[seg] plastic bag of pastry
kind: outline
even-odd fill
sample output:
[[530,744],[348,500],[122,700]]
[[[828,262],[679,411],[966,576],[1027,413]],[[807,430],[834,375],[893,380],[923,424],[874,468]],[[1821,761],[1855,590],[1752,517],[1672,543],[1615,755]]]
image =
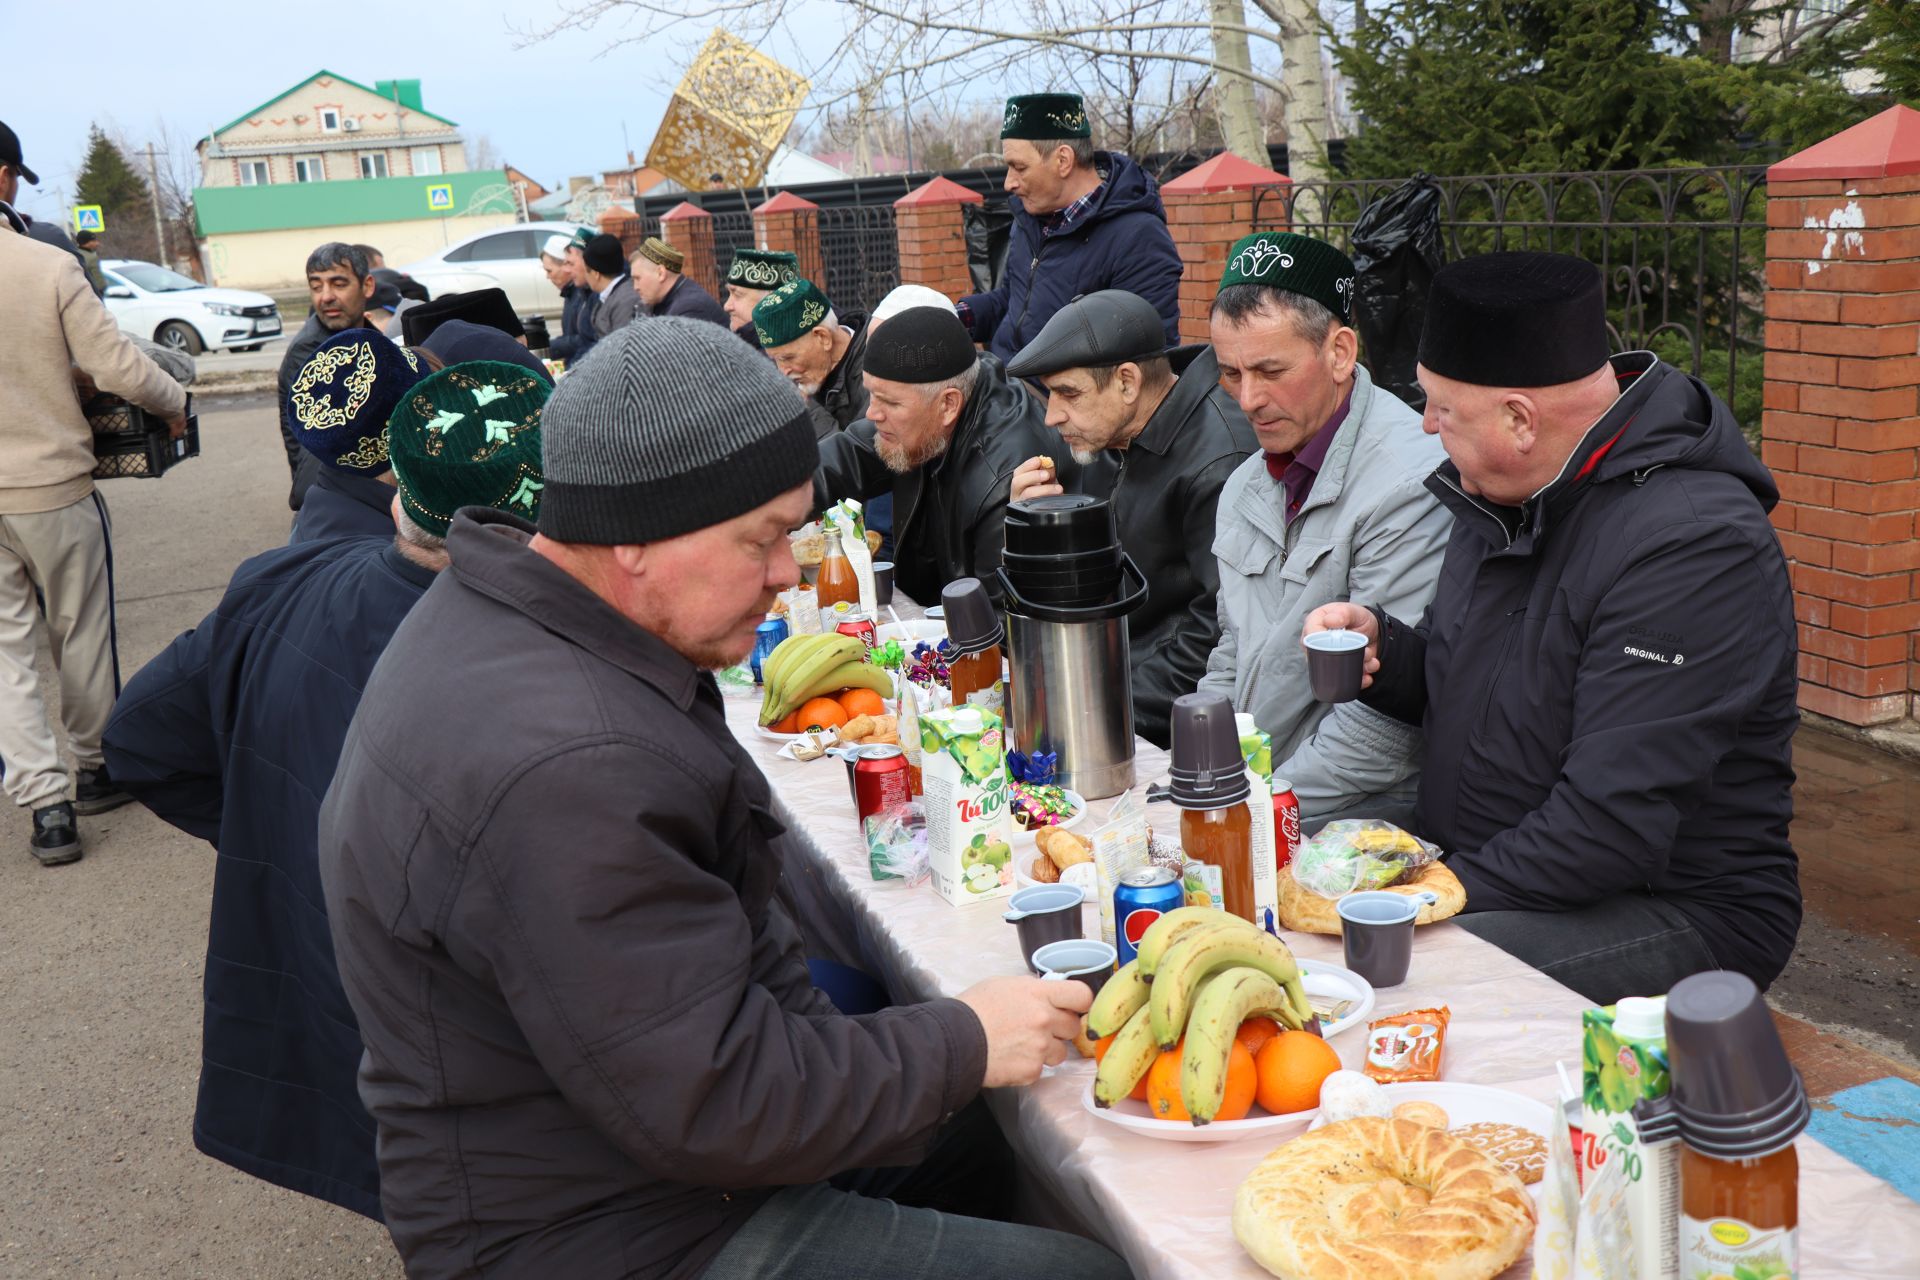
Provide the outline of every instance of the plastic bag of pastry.
[[1375,1020],[1369,1024],[1365,1073],[1380,1084],[1438,1081],[1450,1009],[1443,1007],[1412,1011]]
[[1298,883],[1323,897],[1336,898],[1349,892],[1381,889],[1396,883],[1438,858],[1441,851],[1388,822],[1368,819],[1344,819],[1329,823],[1301,846],[1290,865]]
[[870,873],[874,880],[901,878],[914,885],[931,874],[925,808],[919,800],[902,805],[897,805],[864,819],[864,832],[868,842]]

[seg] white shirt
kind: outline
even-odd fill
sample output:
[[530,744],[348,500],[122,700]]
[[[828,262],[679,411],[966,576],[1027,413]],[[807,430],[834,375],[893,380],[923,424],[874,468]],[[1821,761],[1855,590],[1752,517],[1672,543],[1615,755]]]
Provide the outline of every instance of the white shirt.
[[604,301],[621,280],[628,278],[625,272],[619,276],[614,278],[605,289],[599,291],[598,296],[599,300]]

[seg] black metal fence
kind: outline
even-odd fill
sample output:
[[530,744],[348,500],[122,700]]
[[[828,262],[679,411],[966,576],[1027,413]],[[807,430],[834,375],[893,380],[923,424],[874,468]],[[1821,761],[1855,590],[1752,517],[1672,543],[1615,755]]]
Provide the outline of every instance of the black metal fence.
[[843,318],[858,314],[869,314],[886,294],[900,283],[895,211],[891,204],[820,208],[818,226],[826,279],[822,284],[827,295]]
[[[1612,326],[1619,349],[1648,349],[1703,378],[1732,408],[1751,435],[1759,426],[1763,378],[1762,302],[1765,260],[1765,165],[1703,168],[1434,178],[1441,193],[1440,234],[1447,259],[1503,250],[1543,250],[1583,256],[1602,269]],[[1332,180],[1265,187],[1254,192],[1254,229],[1289,228],[1349,248],[1354,222],[1368,205],[1400,185],[1400,180]]]

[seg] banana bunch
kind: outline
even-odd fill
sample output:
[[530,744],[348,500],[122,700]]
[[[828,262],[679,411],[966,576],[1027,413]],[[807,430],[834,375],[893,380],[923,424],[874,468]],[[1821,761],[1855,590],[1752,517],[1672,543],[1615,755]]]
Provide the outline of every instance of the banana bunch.
[[895,692],[890,676],[866,661],[868,650],[861,638],[832,632],[818,635],[791,636],[780,643],[762,663],[763,705],[758,722],[763,726],[773,726],[813,698],[833,694],[854,687],[865,687],[890,698]]
[[1185,1036],[1181,1070],[1181,1098],[1195,1126],[1211,1122],[1224,1099],[1230,1056],[1238,1027],[1249,1017],[1268,1015],[1290,1030],[1304,1028],[1313,1017],[1298,967],[1286,945],[1240,918],[1206,906],[1166,912],[1142,937],[1135,960],[1120,968],[1103,987],[1086,1017],[1090,1035],[1115,1037],[1097,1070],[1094,1086],[1095,1105],[1107,1108],[1130,1094],[1162,1050],[1170,1050]]

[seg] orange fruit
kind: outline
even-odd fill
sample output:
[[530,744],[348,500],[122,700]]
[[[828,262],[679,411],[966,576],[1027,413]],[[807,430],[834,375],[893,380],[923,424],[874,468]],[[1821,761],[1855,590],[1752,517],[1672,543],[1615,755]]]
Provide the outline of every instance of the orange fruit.
[[[1156,1059],[1147,1076],[1147,1103],[1155,1118],[1187,1121],[1191,1119],[1182,1099],[1180,1084],[1184,1038],[1171,1050],[1162,1052]],[[1250,1111],[1257,1094],[1257,1071],[1254,1057],[1237,1038],[1230,1050],[1226,1089],[1215,1119],[1222,1121],[1244,1119]]]
[[[1093,1041],[1095,1063],[1101,1062],[1117,1037],[1109,1036]],[[1147,1101],[1147,1078],[1144,1074],[1130,1094],[1131,1099],[1143,1102]]]
[[772,732],[783,733],[796,733],[801,732],[797,710],[771,726]]
[[1304,1111],[1318,1106],[1321,1086],[1326,1077],[1342,1066],[1338,1055],[1325,1040],[1307,1031],[1285,1030],[1271,1039],[1256,1055],[1257,1089],[1256,1098],[1262,1108],[1276,1115]]
[[838,702],[831,698],[819,697],[806,702],[796,713],[801,732],[816,729],[839,728],[845,724],[849,718],[846,712]]
[[862,715],[877,717],[886,714],[885,705],[882,695],[871,689],[862,687],[845,690],[838,695],[836,700],[846,713],[849,719]]
[[1266,1043],[1280,1032],[1281,1028],[1275,1019],[1261,1016],[1257,1016],[1243,1021],[1236,1033],[1236,1039],[1248,1049],[1250,1055],[1257,1054]]

